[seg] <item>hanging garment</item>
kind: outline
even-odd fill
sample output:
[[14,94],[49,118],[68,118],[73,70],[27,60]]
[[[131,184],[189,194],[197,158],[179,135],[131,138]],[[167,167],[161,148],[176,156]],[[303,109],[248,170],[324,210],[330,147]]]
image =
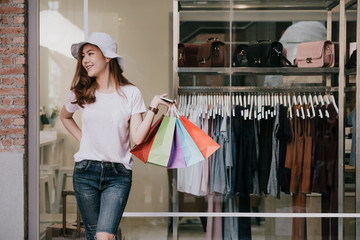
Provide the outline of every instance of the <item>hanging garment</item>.
[[248,195],[253,192],[253,174],[257,168],[257,164],[255,142],[254,124],[254,120],[244,120],[241,116],[241,111],[242,107],[237,106],[235,110],[236,117],[238,118],[238,121],[234,122],[234,127],[236,134],[236,160],[237,164],[236,168],[236,172],[235,193],[242,195]]
[[[227,194],[230,193],[230,189],[229,178],[227,169],[226,162],[231,162],[231,154],[231,150],[229,146],[229,139],[227,135],[227,118],[223,118],[221,115],[216,115],[214,129],[214,139],[221,147],[215,152],[211,167],[210,191],[223,194]],[[228,157],[230,160],[227,160]]]
[[[239,235],[238,230],[238,218],[236,217],[226,217],[224,218],[223,219],[223,239],[226,240],[237,240]],[[232,195],[224,195],[223,198],[223,212],[238,212],[238,208],[236,202],[236,196]]]
[[290,192],[290,181],[291,173],[290,169],[286,168],[285,165],[286,157],[287,145],[291,140],[292,135],[291,137],[290,121],[287,117],[288,108],[284,105],[280,105],[279,114],[279,128],[276,136],[279,140],[279,162],[278,177],[278,181],[280,186],[280,190],[285,193],[289,194]]
[[[295,114],[294,119],[294,127],[295,149],[295,156],[293,156],[291,170],[290,192],[294,193],[298,193],[299,188],[301,180],[303,163],[304,151],[304,142],[303,129],[304,121],[302,118],[298,117]],[[295,106],[295,112],[298,107],[299,106]]]
[[273,196],[277,198],[280,198],[280,186],[278,182],[279,157],[279,139],[276,137],[278,133],[280,127],[279,120],[279,105],[275,105],[274,110],[276,112],[274,120],[274,124],[272,136],[272,156],[271,163],[270,172],[267,189],[267,192]]
[[[260,192],[268,193],[267,192],[267,187],[270,171],[271,162],[272,154],[272,131],[273,122],[272,118],[269,117],[268,119],[261,119],[260,122],[259,145],[259,158],[258,162],[259,184]],[[265,107],[265,112],[269,110],[269,107]]]
[[[311,129],[310,122],[310,118],[306,117],[303,122],[304,130],[303,132],[304,136],[303,160],[302,173],[300,191],[303,193],[311,193],[311,164],[312,144]],[[308,105],[305,105],[305,110],[309,109]]]
[[[292,221],[292,240],[303,240],[307,239],[306,230],[306,219],[304,218],[293,218]],[[300,193],[295,193],[292,195],[293,213],[306,213],[306,194],[299,192]]]
[[[192,194],[196,196],[206,196],[207,192],[204,192],[202,188],[202,181],[207,181],[207,179],[203,177],[203,168],[206,161],[202,161],[186,168],[182,168],[178,169],[178,176],[177,187],[178,191],[184,192]],[[197,126],[201,128],[200,117],[199,119],[200,113],[200,109],[194,104],[189,107],[189,112],[188,119]]]
[[348,124],[348,125],[352,126],[352,140],[350,156],[350,160],[349,165],[355,167],[356,165],[356,109],[353,109],[350,114],[347,122]]
[[[332,104],[329,104],[327,109],[330,115],[326,122],[325,133],[324,135],[325,155],[327,174],[326,184],[327,186],[327,192],[322,194],[322,213],[338,213],[338,123],[336,110]],[[338,218],[322,218],[322,235],[323,239],[332,239],[330,240],[338,239]]]
[[[312,179],[312,192],[323,193],[327,193],[326,178],[326,157],[325,159],[326,149],[324,139],[327,118],[325,117],[322,118],[318,117],[315,125],[316,137],[315,150],[313,150],[315,162]],[[323,116],[325,116],[325,106],[317,107],[318,110],[321,111]]]

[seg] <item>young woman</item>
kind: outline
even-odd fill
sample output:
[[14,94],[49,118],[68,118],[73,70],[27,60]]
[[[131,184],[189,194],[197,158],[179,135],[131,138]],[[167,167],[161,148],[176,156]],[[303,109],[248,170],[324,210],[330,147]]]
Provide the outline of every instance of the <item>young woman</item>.
[[[167,106],[169,105],[159,97],[164,97],[168,94],[153,97],[144,120],[142,115],[146,110],[141,93],[138,88],[129,82],[122,74],[124,67],[124,59],[117,54],[117,45],[114,39],[106,33],[94,32],[86,41],[74,44],[71,48],[72,55],[78,60],[76,70],[68,96],[60,114],[61,121],[65,127],[80,143],[80,150],[74,155],[75,161],[73,180],[75,194],[85,228],[87,239],[96,239],[101,240],[116,239],[117,230],[125,207],[127,202],[132,182],[132,169],[133,163],[130,152],[130,136],[135,144],[139,144],[145,139],[160,104]],[[73,113],[78,110],[82,111],[82,130],[73,119]]]

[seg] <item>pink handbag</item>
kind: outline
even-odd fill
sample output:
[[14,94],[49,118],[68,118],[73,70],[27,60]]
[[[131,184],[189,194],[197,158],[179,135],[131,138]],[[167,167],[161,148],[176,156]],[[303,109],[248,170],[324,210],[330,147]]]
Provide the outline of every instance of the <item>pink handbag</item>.
[[334,42],[327,40],[322,41],[308,42],[300,43],[298,46],[297,53],[295,61],[295,65],[296,65],[300,68],[309,68],[330,67],[334,67],[335,59],[335,55]]

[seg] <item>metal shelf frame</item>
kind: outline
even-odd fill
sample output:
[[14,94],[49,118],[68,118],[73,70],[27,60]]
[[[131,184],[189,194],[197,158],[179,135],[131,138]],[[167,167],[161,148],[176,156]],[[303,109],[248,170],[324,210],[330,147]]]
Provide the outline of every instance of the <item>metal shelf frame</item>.
[[[360,126],[360,88],[345,86],[345,76],[355,72],[351,71],[345,72],[346,40],[346,23],[347,15],[352,18],[356,5],[357,37],[357,48],[360,49],[360,15],[359,0],[306,0],[302,1],[296,0],[226,0],[173,0],[173,79],[174,97],[177,98],[180,93],[205,93],[212,92],[216,93],[247,92],[336,92],[338,97],[339,114],[338,151],[338,176],[339,180],[338,193],[338,216],[338,239],[344,239],[344,220],[341,215],[344,211],[344,164],[342,160],[344,156],[345,106],[345,92],[356,91],[356,97],[357,125]],[[253,13],[258,17],[258,12],[263,12],[267,21],[278,13],[280,21],[284,21],[292,17],[294,21],[301,20],[318,20],[324,16],[327,23],[327,39],[331,40],[332,32],[332,23],[334,19],[339,20],[339,50],[335,56],[338,57],[339,67],[334,68],[302,69],[290,67],[274,68],[235,68],[231,66],[227,68],[177,68],[177,45],[179,41],[180,15],[183,14],[186,18],[192,14],[200,13],[195,16],[193,21],[201,21],[210,15],[212,21],[229,21],[229,29],[232,29],[232,22],[244,13],[247,16]],[[326,86],[284,87],[263,87],[231,86],[231,76],[236,75],[269,75],[320,75],[327,76]],[[230,76],[230,86],[216,87],[179,87],[179,77],[189,74],[221,74]],[[356,213],[360,213],[360,184],[356,184]],[[178,239],[178,218],[175,217],[173,223],[173,239]],[[360,239],[360,214],[356,220],[356,239]],[[358,61],[356,70],[356,85],[360,84],[360,61]],[[333,87],[330,80],[331,76],[338,76],[338,86]],[[360,148],[356,150],[356,163],[360,166]],[[356,182],[360,182],[360,167],[356,171]],[[294,12],[293,16],[283,18],[284,12]],[[298,13],[308,13],[308,19],[303,19]],[[360,143],[360,127],[356,133],[356,139]],[[178,211],[177,201],[173,201],[173,210]],[[177,200],[177,192],[174,187],[173,196]],[[357,59],[360,59],[360,51],[358,51]],[[334,17],[333,12],[335,8],[337,12]],[[230,53],[232,53],[232,44],[230,44]],[[317,17],[318,13],[322,13],[321,17]],[[230,39],[232,39],[232,31],[230,31]],[[231,62],[231,55],[228,60]]]

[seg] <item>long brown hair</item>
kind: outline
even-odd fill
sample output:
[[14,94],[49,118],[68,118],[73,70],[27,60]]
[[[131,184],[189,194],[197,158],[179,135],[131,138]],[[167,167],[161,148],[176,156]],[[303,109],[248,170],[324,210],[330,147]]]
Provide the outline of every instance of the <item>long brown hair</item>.
[[[81,107],[84,107],[84,104],[90,104],[96,101],[95,91],[97,87],[96,77],[89,77],[86,70],[82,65],[82,52],[84,45],[79,49],[78,55],[78,59],[75,73],[72,81],[71,88],[75,95],[76,101],[72,102],[73,104],[77,104]],[[127,85],[134,85],[130,81],[123,76],[122,70],[117,62],[117,58],[112,58],[109,63],[109,68],[110,74],[118,81],[115,81],[116,87],[117,92],[121,95],[121,91],[120,87]]]

